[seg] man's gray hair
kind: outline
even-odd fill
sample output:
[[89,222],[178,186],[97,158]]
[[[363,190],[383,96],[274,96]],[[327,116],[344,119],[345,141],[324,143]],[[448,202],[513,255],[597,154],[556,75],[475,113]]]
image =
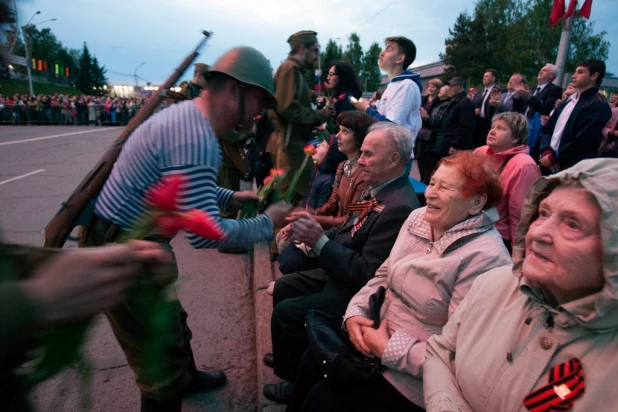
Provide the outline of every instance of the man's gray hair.
[[413,139],[410,131],[407,129],[395,123],[383,121],[373,124],[368,130],[369,133],[376,131],[383,131],[392,139],[401,157],[401,161],[405,164],[407,163],[411,156],[413,148]]
[[544,66],[550,68],[553,75],[552,81],[556,79],[560,74],[560,70],[556,65],[549,63],[548,63]]

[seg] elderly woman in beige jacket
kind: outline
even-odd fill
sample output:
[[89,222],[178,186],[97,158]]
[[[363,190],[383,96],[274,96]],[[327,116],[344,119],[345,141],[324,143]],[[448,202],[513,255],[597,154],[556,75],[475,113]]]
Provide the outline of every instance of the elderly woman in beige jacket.
[[618,377],[618,225],[616,218],[618,210],[618,159],[590,159],[550,177],[541,178],[532,188],[525,202],[514,250],[514,266],[496,269],[479,277],[463,302],[444,328],[441,336],[433,336],[428,343],[424,369],[426,406],[429,411],[554,411],[563,410],[588,412],[617,410],[618,398],[615,388]]
[[[468,291],[477,276],[491,269],[511,263],[511,259],[494,225],[499,216],[494,207],[499,201],[502,192],[498,178],[494,171],[485,164],[484,157],[467,152],[462,152],[442,160],[426,191],[427,207],[413,211],[402,228],[388,258],[377,271],[374,278],[352,298],[344,318],[351,342],[358,351],[369,357],[381,359],[384,371],[370,379],[343,389],[337,389],[319,373],[319,366],[309,352],[305,353],[293,396],[287,411],[301,410],[321,412],[347,410],[361,411],[420,410],[424,407],[423,396],[423,368],[426,341],[431,335],[441,333],[442,328]],[[386,288],[385,300],[380,313],[381,325],[375,330],[369,317],[369,297],[382,286]]]

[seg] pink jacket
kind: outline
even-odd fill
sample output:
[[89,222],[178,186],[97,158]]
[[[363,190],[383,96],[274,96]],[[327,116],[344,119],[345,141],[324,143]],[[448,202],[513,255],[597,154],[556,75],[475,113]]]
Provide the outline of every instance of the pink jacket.
[[618,107],[612,109],[612,115],[609,121],[603,129],[603,130],[602,134],[604,138],[609,136],[609,134],[615,130],[618,123]]
[[499,153],[495,153],[487,146],[483,146],[476,149],[474,153],[491,156],[492,160],[491,165],[494,170],[498,171],[509,156],[513,155],[500,173],[500,181],[503,187],[503,196],[497,207],[500,218],[496,224],[496,228],[504,239],[512,241],[515,239],[515,234],[520,221],[523,202],[529,190],[532,186],[541,176],[539,169],[532,158],[529,154],[529,147],[526,145],[521,145]]

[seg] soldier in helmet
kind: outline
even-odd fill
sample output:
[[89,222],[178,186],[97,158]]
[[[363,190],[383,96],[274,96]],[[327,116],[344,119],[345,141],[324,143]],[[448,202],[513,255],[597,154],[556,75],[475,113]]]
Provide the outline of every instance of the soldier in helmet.
[[[294,175],[305,157],[303,150],[304,146],[312,139],[312,129],[334,114],[334,109],[328,106],[320,110],[313,110],[311,104],[311,93],[303,75],[304,70],[312,68],[319,57],[319,45],[317,41],[317,33],[313,31],[300,31],[290,36],[288,40],[291,50],[288,59],[281,64],[275,76],[275,94],[277,101],[277,109],[269,112],[276,129],[269,142],[269,152],[277,152],[277,167],[289,168],[288,178]],[[311,172],[310,168],[306,168],[295,187],[295,198],[299,200],[303,198],[308,189]]]
[[[242,202],[258,198],[253,192],[236,192],[218,187],[216,183],[221,164],[221,149],[217,138],[232,130],[246,130],[252,126],[254,116],[268,108],[275,108],[274,87],[270,65],[261,53],[251,47],[238,47],[227,52],[214,64],[199,98],[178,103],[152,117],[133,133],[133,137],[123,149],[109,178],[95,201],[95,216],[81,239],[83,245],[92,246],[115,241],[145,211],[144,191],[165,176],[180,174],[186,176],[178,203],[180,210],[201,209],[216,219],[225,232],[225,240],[218,242],[187,233],[187,239],[194,248],[240,247],[273,238],[274,227],[281,227],[292,206],[282,202],[269,206],[263,214],[254,218],[237,220],[219,218],[219,209],[239,208]],[[107,313],[111,325],[133,371],[142,394],[142,411],[180,411],[182,396],[192,391],[210,389],[222,385],[226,378],[222,370],[198,371],[193,358],[190,342],[191,334],[186,321],[187,315],[179,302],[174,303],[175,316],[162,330],[152,331],[148,325],[148,311],[140,302],[130,301]],[[145,347],[153,340],[164,347],[168,357],[152,360],[144,357]],[[169,247],[170,239],[160,236],[151,237]],[[159,286],[152,284],[145,287],[156,290]]]
[[192,80],[181,85],[181,93],[189,99],[193,99],[199,97],[200,93],[206,85],[205,75],[206,76],[210,66],[206,64],[202,63],[196,63],[194,66],[194,76]]

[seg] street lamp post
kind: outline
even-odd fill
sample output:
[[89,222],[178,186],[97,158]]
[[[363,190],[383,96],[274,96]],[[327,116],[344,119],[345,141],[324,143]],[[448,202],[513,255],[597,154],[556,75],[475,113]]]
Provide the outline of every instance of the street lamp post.
[[138,80],[137,72],[139,68],[140,68],[147,62],[142,62],[134,71],[134,80],[135,78],[136,87],[139,87]]
[[22,26],[22,32],[24,39],[24,45],[26,57],[26,63],[27,73],[29,85],[29,91],[31,96],[34,95],[32,82],[31,71],[30,64],[31,66],[31,59],[29,54],[28,43],[28,39],[26,38],[26,34],[25,29],[34,18],[36,15],[40,14],[40,11],[36,11],[36,12],[30,19],[26,25]]

